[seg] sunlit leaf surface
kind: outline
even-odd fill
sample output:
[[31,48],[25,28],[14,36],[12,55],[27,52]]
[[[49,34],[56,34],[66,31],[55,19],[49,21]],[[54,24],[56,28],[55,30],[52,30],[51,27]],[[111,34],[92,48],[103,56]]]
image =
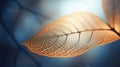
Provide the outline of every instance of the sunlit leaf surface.
[[108,0],[103,0],[103,7],[109,22],[111,27],[116,30],[119,35],[120,33],[120,0],[112,0],[106,1]]
[[[65,16],[62,17],[54,21],[50,24],[46,26],[40,31],[29,40],[25,42],[24,43],[27,48],[32,52],[41,55],[51,57],[71,57],[80,55],[84,53],[90,49],[94,47],[102,45],[115,41],[119,39],[119,36],[113,31],[112,31],[110,27],[106,24],[97,16],[96,16],[93,14],[85,12],[78,12],[80,13],[75,13]],[[112,37],[113,36],[115,37]]]

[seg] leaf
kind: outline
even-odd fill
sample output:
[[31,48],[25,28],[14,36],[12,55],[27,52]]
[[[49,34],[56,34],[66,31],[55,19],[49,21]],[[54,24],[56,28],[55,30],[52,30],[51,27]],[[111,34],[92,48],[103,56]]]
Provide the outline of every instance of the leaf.
[[118,34],[120,34],[120,0],[103,0],[103,7],[108,20],[110,22],[110,26],[117,31]]
[[65,16],[62,17],[56,20],[52,23],[46,26],[40,31],[29,40],[25,42],[24,43],[24,44],[30,51],[39,55],[41,55],[51,57],[71,57],[80,55],[84,53],[94,47],[106,44],[114,41],[119,39],[119,37],[116,33],[112,31],[110,27],[103,22],[98,16],[96,16],[93,14],[85,12],[81,12],[79,13],[75,13]]

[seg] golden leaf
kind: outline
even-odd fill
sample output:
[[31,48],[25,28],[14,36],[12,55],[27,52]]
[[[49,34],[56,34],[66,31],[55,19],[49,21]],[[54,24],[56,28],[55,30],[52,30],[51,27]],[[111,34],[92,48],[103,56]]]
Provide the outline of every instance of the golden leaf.
[[114,29],[115,29],[115,30],[119,35],[120,33],[120,0],[103,0],[103,7],[108,20],[110,22],[110,26]]
[[50,24],[46,26],[30,39],[28,41],[24,42],[24,44],[30,51],[39,55],[51,57],[72,57],[80,55],[84,53],[94,47],[107,44],[108,43],[115,41],[119,39],[119,36],[113,31],[111,29],[107,24],[105,24],[103,20],[93,14],[85,12],[81,12],[79,13],[75,13],[65,16],[62,17],[56,20]]

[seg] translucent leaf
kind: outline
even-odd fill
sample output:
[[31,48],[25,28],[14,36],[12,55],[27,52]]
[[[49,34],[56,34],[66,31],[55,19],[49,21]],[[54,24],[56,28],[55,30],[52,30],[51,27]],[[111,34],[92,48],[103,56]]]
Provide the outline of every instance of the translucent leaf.
[[106,24],[97,16],[96,16],[93,14],[85,12],[80,12],[82,13],[75,13],[65,16],[62,17],[56,20],[50,24],[46,26],[30,39],[28,41],[24,42],[24,44],[30,51],[39,55],[41,55],[51,57],[71,57],[80,55],[84,53],[94,47],[107,44],[108,43],[112,42],[119,39],[119,36],[113,31],[112,31],[110,27]]
[[119,33],[120,35],[120,0],[103,0],[103,7],[109,22],[110,22],[110,26],[116,30],[118,34]]

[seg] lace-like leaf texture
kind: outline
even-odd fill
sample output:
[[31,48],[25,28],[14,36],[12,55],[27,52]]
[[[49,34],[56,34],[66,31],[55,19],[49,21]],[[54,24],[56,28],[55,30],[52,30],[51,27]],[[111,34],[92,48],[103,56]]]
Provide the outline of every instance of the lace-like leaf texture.
[[[119,30],[120,28],[118,24],[118,27],[116,27],[118,23],[119,24],[118,20],[119,16],[115,15],[117,16],[117,19],[113,19],[110,14],[109,14],[106,12],[110,10],[105,9],[107,10],[104,11],[108,14],[105,15],[108,16],[108,20],[110,21],[110,26],[109,26],[101,19],[97,16],[91,13],[83,12],[75,13],[65,16],[62,17],[49,24],[42,29],[30,39],[29,40],[24,42],[24,44],[30,51],[39,55],[50,57],[72,57],[80,55],[86,52],[95,47],[107,44],[115,41],[120,39],[119,35]],[[111,19],[116,21],[117,22],[112,22]],[[113,24],[115,24],[114,26],[113,28]],[[116,28],[115,29],[115,30],[112,29]],[[109,7],[104,7],[107,8]],[[105,1],[104,3],[106,3]],[[107,3],[106,5],[108,5]]]

